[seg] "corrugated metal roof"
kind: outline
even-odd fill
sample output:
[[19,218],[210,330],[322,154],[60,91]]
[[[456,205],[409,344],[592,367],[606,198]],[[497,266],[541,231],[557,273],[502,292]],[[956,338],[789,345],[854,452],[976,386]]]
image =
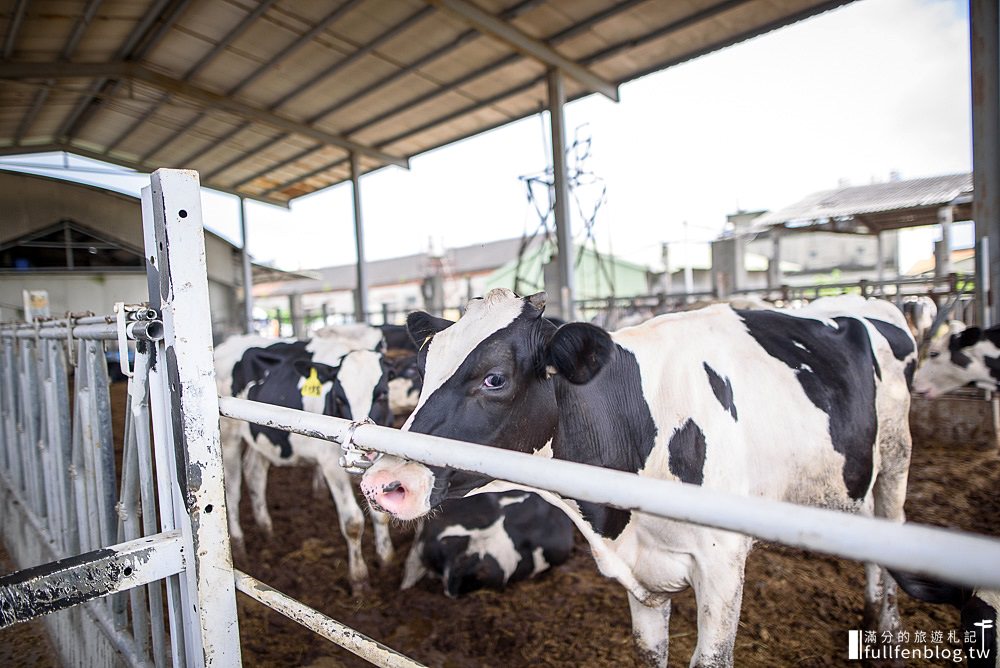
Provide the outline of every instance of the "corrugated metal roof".
[[538,112],[546,105],[546,70],[554,61],[577,78],[565,77],[568,100],[616,85],[840,5],[849,0],[429,0],[328,0],[313,2],[286,0],[92,0],[75,4],[57,0],[12,0],[0,16],[0,154],[64,150],[146,171],[162,166],[197,169],[205,186],[279,204],[350,178],[350,151],[358,153],[362,172],[405,162],[412,156]]
[[972,174],[957,174],[887,182],[861,186],[851,186],[816,192],[789,206],[762,215],[753,221],[753,227],[757,229],[778,226],[789,228],[801,228],[844,223],[849,225],[855,221],[874,231],[927,224],[937,222],[937,210],[943,205],[954,204],[962,207],[960,217],[970,205],[973,188]]

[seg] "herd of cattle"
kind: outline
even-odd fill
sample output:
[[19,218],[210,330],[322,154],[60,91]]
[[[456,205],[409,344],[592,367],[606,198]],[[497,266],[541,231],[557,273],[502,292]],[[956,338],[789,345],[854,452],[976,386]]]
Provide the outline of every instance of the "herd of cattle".
[[[968,383],[1000,389],[1000,330],[947,325],[936,340],[929,335],[935,320],[926,302],[902,310],[888,302],[851,297],[824,298],[798,309],[738,308],[723,304],[662,316],[611,333],[589,323],[565,323],[544,317],[544,293],[523,298],[500,288],[472,301],[457,323],[419,312],[409,315],[406,327],[328,326],[308,340],[276,340],[252,336],[233,337],[215,348],[219,393],[388,427],[407,414],[402,429],[594,465],[736,493],[872,515],[902,522],[911,444],[908,422],[911,391],[931,398]],[[627,589],[638,653],[649,665],[666,665],[671,594],[692,587],[698,602],[698,639],[691,665],[732,665],[750,537],[582,502],[474,474],[383,456],[366,470],[360,487],[370,506],[377,556],[384,565],[394,559],[388,519],[419,520],[401,584],[407,589],[429,574],[441,579],[449,597],[532,577],[568,559],[577,529],[588,542],[601,572]],[[348,579],[355,593],[366,588],[368,571],[360,549],[365,520],[337,446],[330,442],[223,418],[222,433],[231,538],[237,552],[245,550],[238,512],[242,481],[246,482],[256,523],[267,533],[272,532],[265,494],[269,466],[312,465],[331,492],[348,550]],[[991,665],[996,665],[998,592],[967,591],[867,564],[866,627],[894,633],[902,628],[896,605],[896,585],[922,600],[951,603],[993,620]],[[929,351],[918,369],[918,341],[928,341]]]

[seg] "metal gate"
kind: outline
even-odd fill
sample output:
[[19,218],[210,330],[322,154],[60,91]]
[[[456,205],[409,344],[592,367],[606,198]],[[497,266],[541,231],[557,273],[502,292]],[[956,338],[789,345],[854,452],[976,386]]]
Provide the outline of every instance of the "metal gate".
[[[1,328],[0,389],[0,512],[5,540],[19,564],[49,563],[0,577],[0,627],[49,613],[46,620],[65,663],[72,665],[239,665],[240,654],[234,590],[239,590],[374,663],[387,666],[413,666],[417,663],[233,569],[226,520],[218,414],[340,442],[351,439],[358,445],[436,465],[460,468],[561,493],[566,496],[744,533],[773,541],[932,576],[967,585],[1000,589],[1000,540],[721,493],[693,486],[405,432],[216,395],[198,176],[193,171],[159,170],[142,196],[150,302],[120,309],[114,318],[77,318]],[[115,470],[103,342],[113,338],[126,360],[125,340],[133,341],[136,348],[120,473]],[[70,401],[66,364],[74,367],[74,392]]]

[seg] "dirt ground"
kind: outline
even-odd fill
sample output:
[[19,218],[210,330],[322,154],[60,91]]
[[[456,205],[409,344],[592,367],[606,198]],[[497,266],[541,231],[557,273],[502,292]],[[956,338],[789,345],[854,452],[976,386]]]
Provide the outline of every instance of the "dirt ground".
[[[452,667],[477,666],[564,666],[625,667],[634,665],[625,591],[598,573],[586,545],[581,539],[568,563],[532,581],[515,585],[503,592],[478,592],[455,601],[444,596],[440,583],[426,579],[409,591],[399,592],[402,564],[413,536],[409,526],[393,527],[398,562],[382,571],[376,566],[368,528],[364,550],[372,569],[372,592],[363,598],[351,598],[346,578],[346,551],[329,494],[313,494],[311,470],[271,468],[268,493],[276,536],[269,541],[254,526],[246,494],[241,510],[250,558],[235,565],[281,591],[430,666]],[[834,666],[846,663],[847,630],[860,627],[863,603],[863,567],[857,563],[775,546],[761,546],[750,556],[735,659],[738,666]],[[906,509],[909,520],[1000,536],[1000,456],[997,451],[920,442],[915,444]],[[246,666],[309,666],[315,668],[366,666],[365,662],[250,599],[238,593],[243,659]],[[671,622],[670,666],[686,666],[695,645],[695,602],[688,591],[674,598]],[[959,629],[958,611],[916,602],[901,593],[900,604],[905,626],[912,632]],[[0,660],[4,666],[55,665],[38,654],[23,652],[41,642],[26,625],[0,632]],[[113,387],[113,405],[123,405],[124,382]]]
[[[399,563],[382,571],[373,566],[373,591],[366,599],[351,599],[345,575],[345,547],[337,529],[334,506],[327,496],[314,497],[308,470],[272,470],[268,494],[276,535],[271,542],[246,521],[249,560],[236,565],[287,594],[430,666],[632,666],[633,662],[628,606],[624,590],[598,573],[584,541],[578,539],[574,556],[564,565],[532,581],[515,585],[503,592],[478,592],[455,601],[444,596],[440,583],[426,579],[411,591],[397,591],[403,569]],[[853,562],[781,547],[761,545],[750,556],[735,659],[738,666],[832,666],[846,663],[847,630],[860,627],[863,607],[863,567]],[[997,452],[916,443],[906,508],[909,520],[1000,536],[1000,457]],[[239,605],[244,662],[254,666],[362,666],[367,664],[241,595]],[[687,666],[696,641],[695,602],[690,591],[674,598],[671,621],[670,666]],[[911,631],[959,630],[957,610],[916,602],[902,593],[899,600],[905,627]],[[393,532],[401,561],[410,546],[412,531],[400,525]],[[369,539],[364,546],[371,565],[376,564]],[[251,518],[249,504],[243,502],[242,517]]]

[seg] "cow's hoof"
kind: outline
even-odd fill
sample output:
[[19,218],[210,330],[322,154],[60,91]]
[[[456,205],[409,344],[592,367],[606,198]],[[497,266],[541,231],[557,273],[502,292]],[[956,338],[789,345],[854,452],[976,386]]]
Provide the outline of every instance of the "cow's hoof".
[[377,555],[377,557],[380,568],[384,568],[392,565],[396,560],[396,555],[395,550],[390,548],[389,550]]
[[362,580],[364,581],[351,582],[350,584],[351,594],[353,598],[363,598],[371,594],[372,588],[368,580]]
[[244,539],[240,538],[233,538],[231,541],[231,545],[232,557],[234,561],[247,562],[247,556]]

